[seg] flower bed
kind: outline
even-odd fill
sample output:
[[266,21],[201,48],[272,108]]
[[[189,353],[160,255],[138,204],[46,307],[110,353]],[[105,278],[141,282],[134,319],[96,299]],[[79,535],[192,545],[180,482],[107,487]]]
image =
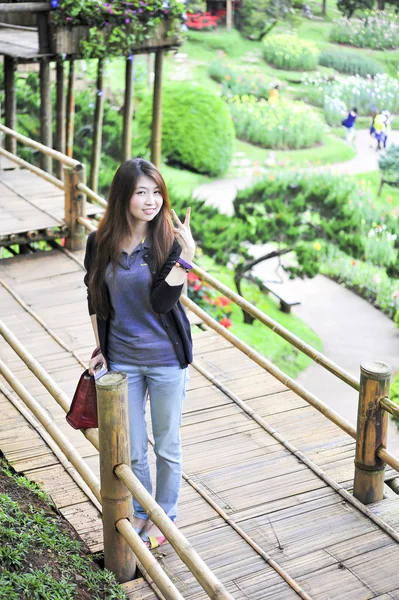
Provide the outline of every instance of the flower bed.
[[304,71],[314,70],[317,65],[319,52],[317,48],[313,43],[300,39],[295,36],[280,34],[282,35],[266,36],[263,41],[263,52],[266,62],[278,68],[287,70]]
[[373,78],[363,78],[358,76],[354,76],[346,78],[338,77],[333,80],[319,74],[310,75],[304,74],[303,81],[302,98],[308,102],[317,106],[323,107],[327,96],[331,98],[339,98],[349,108],[353,106],[357,107],[360,114],[369,115],[375,107],[386,109],[394,113],[399,112],[399,82],[385,74],[378,74]]
[[266,78],[258,72],[256,68],[245,66],[245,71],[236,66],[234,63],[229,63],[224,60],[217,60],[210,63],[208,70],[209,75],[218,82],[223,84],[223,94],[226,96],[235,96],[252,95],[261,98],[268,98],[269,89],[273,86],[273,82]]
[[235,97],[228,100],[229,105],[235,126],[237,137],[244,140],[266,148],[281,149],[292,148],[290,149],[307,148],[323,141],[325,127],[317,114],[312,111],[303,103],[282,101],[276,105],[271,105],[264,100],[258,101],[252,96],[244,96],[241,98]]
[[397,15],[385,12],[378,12],[370,15],[363,19],[356,19],[340,18],[335,21],[330,32],[330,41],[339,43],[348,44],[359,47],[377,49],[375,50],[394,49],[399,47],[399,21]]
[[332,68],[342,73],[352,75],[358,75],[362,77],[373,76],[384,73],[385,71],[381,64],[373,59],[351,51],[347,51],[341,48],[337,49],[329,49],[331,48],[321,51],[319,58],[319,64],[323,66]]

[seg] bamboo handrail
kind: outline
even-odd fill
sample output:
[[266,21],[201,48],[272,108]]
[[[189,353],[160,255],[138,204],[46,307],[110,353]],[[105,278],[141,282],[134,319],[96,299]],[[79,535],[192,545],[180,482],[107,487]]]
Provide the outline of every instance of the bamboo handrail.
[[[354,439],[356,439],[356,431],[355,427],[331,409],[313,394],[309,392],[294,380],[284,373],[270,361],[229,331],[206,313],[187,297],[182,295],[181,297],[182,303],[203,320],[209,326],[242,351],[253,360],[285,385],[291,389],[344,431]],[[399,472],[399,460],[384,448],[380,448],[377,452],[378,456],[394,469]]]
[[186,565],[197,580],[201,585],[212,600],[233,600],[232,596],[227,592],[223,586],[204,562],[190,543],[169,518],[163,510],[155,501],[149,492],[142,486],[137,478],[132,472],[129,466],[121,464],[115,467],[114,471],[116,476],[124,483],[126,487],[145,510],[150,518],[160,529],[181,559]]
[[18,141],[25,145],[32,147],[40,152],[57,160],[66,165],[74,168],[81,164],[80,162],[67,156],[62,153],[58,151],[48,147],[21,134],[12,129],[9,128],[2,124],[0,124],[0,131],[14,138]]
[[[55,442],[62,453],[70,462],[76,470],[86,486],[88,486],[88,490],[83,489],[80,481],[76,481],[86,494],[89,490],[89,496],[100,513],[102,508],[101,503],[100,482],[91,469],[72,444],[61,431],[56,423],[8,368],[0,358],[0,371],[2,375],[44,428],[51,440]],[[134,551],[150,576],[168,600],[184,600],[180,593],[171,581],[161,566],[134,530],[133,526],[128,521],[125,525],[120,527],[120,531]],[[68,473],[72,476],[70,468],[65,467]],[[90,496],[90,492],[95,500]],[[0,381],[0,390],[2,385]]]
[[35,431],[39,434],[55,455],[63,467],[99,511],[101,511],[101,505],[96,496],[92,491],[88,484],[78,471],[66,457],[55,440],[45,428],[37,417],[33,416],[35,414],[32,409],[28,410],[24,404],[28,404],[26,400],[27,396],[37,402],[9,369],[10,379],[5,368],[5,363],[1,360],[0,370],[1,374],[8,382],[13,389],[16,396],[20,397],[20,401],[12,394],[4,384],[0,381],[0,392],[8,399]]
[[193,265],[193,271],[203,280],[222,293],[234,302],[241,308],[261,322],[312,359],[317,364],[322,366],[356,390],[359,391],[359,381],[327,357],[318,351],[272,319],[238,294],[196,265]]
[[394,402],[387,397],[385,397],[380,399],[379,403],[381,408],[383,409],[398,419],[399,419],[399,406]]
[[105,208],[108,206],[108,202],[98,194],[86,185],[82,183],[80,183],[75,187],[84,193],[100,205]]
[[62,181],[32,164],[0,147],[0,154],[19,165],[24,167],[56,186],[60,189],[64,190],[64,184]]
[[93,225],[89,219],[84,217],[78,217],[77,221],[85,227],[88,231],[92,232],[97,230],[97,227]]
[[344,431],[352,437],[356,439],[356,431],[352,424],[347,421],[313,394],[307,390],[297,382],[282,371],[261,354],[252,348],[211,317],[202,309],[186,296],[182,295],[181,298],[183,304],[202,319],[208,325],[246,354],[255,362],[304,399],[325,416],[337,425]]

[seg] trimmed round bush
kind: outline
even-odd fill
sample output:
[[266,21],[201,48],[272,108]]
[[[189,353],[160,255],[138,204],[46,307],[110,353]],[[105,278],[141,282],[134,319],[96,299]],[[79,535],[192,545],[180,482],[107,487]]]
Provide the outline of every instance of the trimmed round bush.
[[358,75],[363,77],[374,76],[385,72],[384,68],[376,60],[361,55],[354,52],[348,51],[341,49],[326,49],[321,52],[319,58],[319,64],[323,66],[332,68],[342,73],[352,75]]
[[298,38],[292,35],[281,34],[281,35],[268,36],[263,39],[263,52],[265,61],[278,68],[287,70],[306,71],[313,70],[317,67],[319,51],[313,43]]
[[325,127],[317,114],[302,102],[294,102],[282,101],[275,105],[271,105],[264,100],[258,101],[252,96],[245,96],[240,98],[236,97],[229,101],[229,106],[232,114],[238,138],[266,148],[281,149],[296,149],[310,147],[323,140]]
[[[180,82],[166,85],[163,91],[162,122],[162,156],[168,163],[183,166],[198,172],[213,175],[218,175],[226,171],[230,164],[233,154],[234,128],[228,108],[221,98],[204,88],[195,86],[189,83]],[[139,134],[136,147],[149,149],[150,145],[150,140],[152,116],[152,95],[147,95],[140,104],[137,114],[137,123]]]

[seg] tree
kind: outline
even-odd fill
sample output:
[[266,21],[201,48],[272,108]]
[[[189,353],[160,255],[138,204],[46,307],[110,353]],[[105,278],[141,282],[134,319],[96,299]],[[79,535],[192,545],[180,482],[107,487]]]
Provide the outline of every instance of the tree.
[[292,11],[291,0],[245,0],[245,2],[240,10],[240,23],[242,31],[250,39],[259,41],[272,30],[279,21],[283,20],[292,15]]
[[[356,10],[371,10],[375,4],[374,0],[338,0],[337,4],[337,8],[341,11],[344,16],[351,18]],[[379,0],[379,7],[381,0]]]

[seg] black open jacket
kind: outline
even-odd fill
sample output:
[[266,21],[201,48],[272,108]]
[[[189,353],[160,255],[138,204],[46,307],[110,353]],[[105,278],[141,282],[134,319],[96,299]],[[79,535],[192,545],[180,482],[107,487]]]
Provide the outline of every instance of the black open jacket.
[[[192,361],[192,344],[190,324],[186,315],[185,310],[179,299],[184,285],[170,286],[164,281],[181,253],[181,248],[176,239],[168,258],[152,285],[150,301],[154,311],[159,314],[161,322],[169,336],[175,348],[178,359],[183,369]],[[89,314],[93,316],[95,312],[92,306],[88,284],[89,282],[90,270],[93,264],[97,247],[96,232],[92,232],[88,237],[84,263],[87,272],[84,278],[87,289],[87,294]],[[103,356],[107,359],[109,322],[110,318],[103,320],[97,316],[97,323],[100,345]],[[152,272],[149,252],[143,256]]]

